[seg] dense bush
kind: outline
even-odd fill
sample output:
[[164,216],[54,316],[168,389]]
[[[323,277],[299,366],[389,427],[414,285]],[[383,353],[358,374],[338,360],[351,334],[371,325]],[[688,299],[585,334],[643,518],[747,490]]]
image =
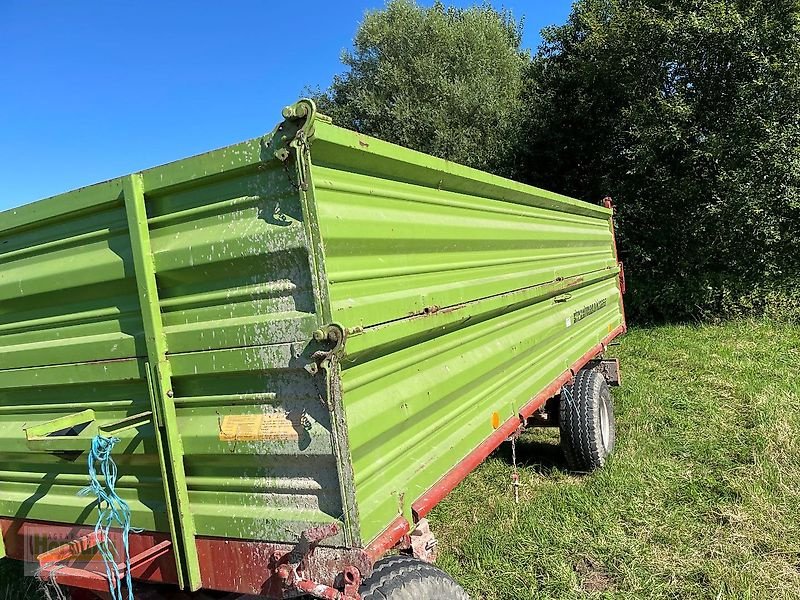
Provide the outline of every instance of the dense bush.
[[520,47],[521,24],[486,5],[475,8],[420,7],[409,0],[392,0],[384,10],[368,13],[357,34],[353,50],[343,57],[347,68],[319,98],[324,108],[344,126],[594,202],[610,194],[618,205],[618,229],[629,282],[628,309],[637,320],[687,319],[767,313],[781,317],[800,316],[800,0],[577,0],[567,24],[546,29],[537,55],[529,58]]
[[630,307],[639,318],[682,318],[790,308],[800,270],[797,249],[800,238],[800,35],[797,0],[754,1],[704,0],[667,2],[650,0],[582,0],[576,4],[567,24],[543,31],[544,42],[532,66],[529,90],[533,112],[526,138],[526,162],[534,183],[588,199],[610,194],[619,203],[620,244],[631,282]]

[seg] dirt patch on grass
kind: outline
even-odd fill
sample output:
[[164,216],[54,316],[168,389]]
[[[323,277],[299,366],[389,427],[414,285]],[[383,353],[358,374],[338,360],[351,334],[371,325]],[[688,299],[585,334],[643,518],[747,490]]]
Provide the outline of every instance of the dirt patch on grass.
[[614,583],[613,579],[602,567],[598,562],[588,557],[583,557],[574,565],[574,570],[578,578],[579,584],[582,590],[589,593],[593,593],[609,591],[614,588]]

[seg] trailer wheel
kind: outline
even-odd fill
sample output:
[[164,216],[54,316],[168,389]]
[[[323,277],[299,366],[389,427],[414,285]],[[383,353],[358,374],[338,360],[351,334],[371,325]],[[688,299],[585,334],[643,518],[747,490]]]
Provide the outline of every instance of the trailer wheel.
[[469,596],[457,583],[444,572],[430,564],[407,555],[394,555],[382,559],[375,564],[373,572],[360,587],[361,600],[469,600]]
[[613,404],[609,388],[603,376],[595,370],[587,369],[579,371],[575,376],[572,385],[564,389],[561,396],[559,420],[561,443],[569,469],[579,472],[590,472],[602,466],[613,449],[615,441],[615,425]]

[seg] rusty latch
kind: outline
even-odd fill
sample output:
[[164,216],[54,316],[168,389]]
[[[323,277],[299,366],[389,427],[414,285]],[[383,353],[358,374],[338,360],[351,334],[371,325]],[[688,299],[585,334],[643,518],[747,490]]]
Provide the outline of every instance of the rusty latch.
[[311,357],[312,361],[304,366],[305,370],[314,376],[318,372],[324,361],[328,360],[335,356],[339,356],[343,354],[345,341],[347,336],[346,331],[341,325],[333,323],[321,327],[313,332],[313,340],[319,344],[323,344],[330,347],[325,349],[321,349],[314,352]]
[[282,556],[276,553],[272,558],[273,563],[278,564],[276,573],[284,588],[288,590],[296,590],[316,598],[331,600],[361,600],[358,591],[361,581],[361,573],[356,567],[346,567],[342,574],[343,591],[324,584],[315,582],[307,577],[308,567],[308,559],[320,543],[326,539],[336,536],[339,532],[339,526],[335,523],[311,528],[303,531],[297,544],[291,552]]

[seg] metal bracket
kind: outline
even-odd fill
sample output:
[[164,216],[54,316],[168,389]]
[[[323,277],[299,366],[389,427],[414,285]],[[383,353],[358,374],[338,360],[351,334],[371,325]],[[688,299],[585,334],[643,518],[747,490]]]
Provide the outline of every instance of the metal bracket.
[[[276,140],[280,146],[274,151],[274,156],[282,162],[286,162],[290,157],[293,149],[296,158],[298,178],[298,188],[305,192],[308,188],[309,176],[309,152],[310,142],[313,137],[315,120],[320,119],[330,122],[329,118],[318,114],[316,105],[313,100],[305,98],[292,105],[286,106],[282,112],[285,121],[277,129],[275,135],[280,135],[280,138]],[[292,127],[297,127],[295,133],[291,133]]]
[[326,342],[334,345],[325,353],[340,356],[343,352],[347,336],[347,330],[341,325],[337,323],[333,323],[322,326],[313,333],[313,339],[317,342]]
[[39,424],[25,428],[24,432],[29,450],[43,452],[82,452],[89,449],[93,438],[97,435],[108,437],[113,437],[123,432],[138,428],[152,422],[153,413],[149,411],[130,416],[116,421],[106,423],[102,425],[98,424],[93,410],[89,409],[72,414],[64,416]]
[[[104,533],[94,532],[45,552],[36,557],[40,567],[38,575],[43,581],[47,581],[52,577],[57,577],[59,584],[100,592],[108,593],[110,581],[107,574],[62,563],[79,560],[81,556],[95,547],[104,540]],[[166,540],[132,557],[130,561],[131,569],[138,568],[154,561],[172,550],[172,541]],[[123,562],[117,565],[121,578],[127,573],[127,565]]]
[[311,355],[312,361],[303,367],[312,375],[316,375],[321,367],[334,356],[339,357],[343,355],[347,336],[347,332],[344,327],[335,323],[324,325],[313,332],[313,341],[320,344],[330,345],[331,347],[325,350],[317,350]]
[[621,385],[621,373],[619,363],[619,359],[615,358],[604,358],[600,359],[594,359],[587,362],[584,368],[597,370],[598,372],[602,374],[609,386],[616,387]]
[[292,551],[283,555],[275,552],[271,558],[272,564],[276,566],[275,572],[284,589],[288,591],[296,590],[312,597],[333,600],[361,600],[358,591],[361,581],[361,573],[359,569],[353,566],[346,566],[341,573],[340,581],[343,591],[325,584],[315,582],[307,577],[309,560],[314,551],[321,542],[339,533],[339,527],[335,522],[328,525],[311,528],[302,532],[299,542]]
[[412,555],[418,559],[430,563],[435,562],[438,556],[438,543],[430,528],[429,523],[426,518],[421,518],[417,523],[415,528],[410,535],[410,543]]
[[526,420],[526,427],[559,427],[559,406],[560,394],[550,398],[543,404]]

